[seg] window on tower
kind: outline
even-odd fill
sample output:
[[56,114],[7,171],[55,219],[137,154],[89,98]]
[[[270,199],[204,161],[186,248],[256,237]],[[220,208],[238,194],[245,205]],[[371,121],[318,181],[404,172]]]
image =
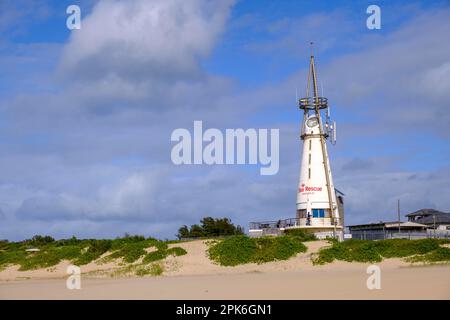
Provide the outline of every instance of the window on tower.
[[325,209],[312,209],[313,214],[313,218],[324,218],[325,216]]

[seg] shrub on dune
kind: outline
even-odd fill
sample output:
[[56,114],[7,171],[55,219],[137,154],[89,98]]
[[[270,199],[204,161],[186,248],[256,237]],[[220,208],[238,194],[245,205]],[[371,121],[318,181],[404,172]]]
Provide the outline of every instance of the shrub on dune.
[[313,259],[313,264],[323,264],[338,260],[350,262],[354,261],[359,262],[380,262],[384,258],[396,258],[415,257],[407,260],[412,262],[419,261],[449,261],[450,259],[446,260],[446,253],[440,245],[446,242],[445,240],[433,239],[429,238],[427,239],[414,240],[402,239],[391,239],[375,241],[361,240],[350,240],[342,242],[333,241],[331,247],[325,248],[320,250],[317,257]]
[[279,260],[286,260],[300,252],[306,252],[306,247],[298,238],[289,236],[272,237],[252,238],[245,236],[235,236],[213,243],[208,250],[209,258],[223,266],[235,266],[240,264],[253,263],[264,263]]

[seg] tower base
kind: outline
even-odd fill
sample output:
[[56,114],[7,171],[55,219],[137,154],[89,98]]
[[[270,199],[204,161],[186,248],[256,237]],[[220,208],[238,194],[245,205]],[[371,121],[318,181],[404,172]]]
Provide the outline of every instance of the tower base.
[[292,218],[283,220],[273,221],[251,222],[249,224],[249,229],[248,233],[250,237],[277,236],[284,234],[286,230],[301,230],[306,233],[313,233],[318,239],[335,238],[342,242],[344,238],[344,228],[340,223],[337,225],[332,225],[330,219],[327,220],[322,218],[321,219],[311,218],[310,225],[306,225],[306,220],[297,218]]
[[327,227],[323,226],[294,226],[292,227],[288,227],[284,228],[284,230],[293,229],[298,229],[302,230],[307,233],[313,233],[318,239],[335,238],[339,241],[343,241],[344,237],[344,232],[343,228],[339,226],[335,228],[334,226]]

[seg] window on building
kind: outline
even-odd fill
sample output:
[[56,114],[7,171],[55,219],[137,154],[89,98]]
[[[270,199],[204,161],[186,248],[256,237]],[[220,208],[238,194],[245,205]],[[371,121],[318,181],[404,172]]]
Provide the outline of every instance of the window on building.
[[312,169],[308,168],[308,178],[311,179],[311,170]]
[[325,209],[312,209],[313,214],[313,218],[324,218],[325,216]]
[[309,154],[309,164],[311,164],[311,154]]
[[310,139],[309,142],[309,150],[311,150],[312,141]]

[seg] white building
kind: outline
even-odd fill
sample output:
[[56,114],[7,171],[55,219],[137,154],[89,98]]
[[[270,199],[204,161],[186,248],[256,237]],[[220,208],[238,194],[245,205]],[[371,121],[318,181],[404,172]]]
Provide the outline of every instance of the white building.
[[[338,194],[334,186],[327,148],[327,139],[334,143],[336,138],[336,125],[329,120],[329,108],[327,99],[318,95],[317,76],[315,69],[314,56],[310,58],[310,73],[308,81],[307,97],[299,99],[299,108],[304,112],[301,137],[303,144],[301,163],[299,184],[297,192],[297,210],[298,228],[302,228],[306,231],[315,233],[318,238],[332,237],[343,238],[343,193]],[[310,87],[313,92],[309,97]]]
[[297,191],[296,212],[296,218],[275,221],[257,222],[250,222],[249,235],[258,236],[269,234],[279,234],[288,229],[299,228],[315,234],[319,238],[333,237],[342,240],[344,227],[343,193],[336,190],[334,186],[327,148],[327,140],[334,144],[336,140],[336,124],[330,120],[330,113],[327,99],[318,95],[317,76],[315,69],[314,55],[311,55],[306,97],[299,99],[299,107],[303,112],[303,119],[301,128],[301,138],[303,142],[299,182]]

